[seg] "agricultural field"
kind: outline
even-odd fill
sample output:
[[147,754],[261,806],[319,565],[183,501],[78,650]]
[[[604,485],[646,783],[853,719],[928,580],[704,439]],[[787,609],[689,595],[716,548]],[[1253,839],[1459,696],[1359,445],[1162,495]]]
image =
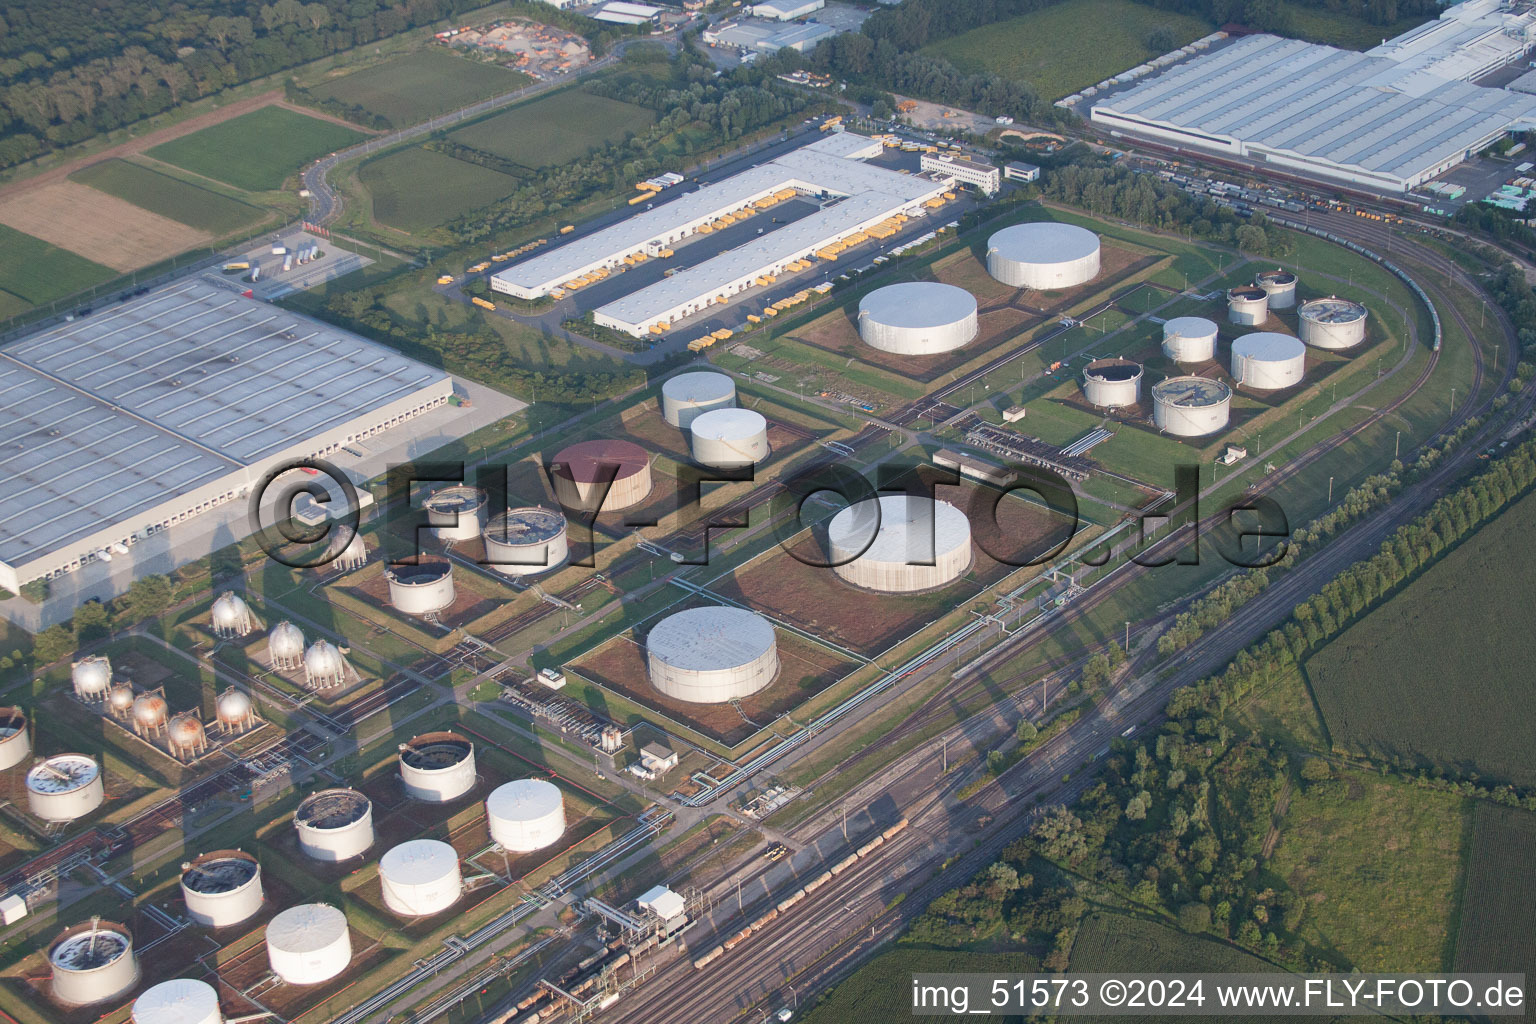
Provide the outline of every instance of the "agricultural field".
[[33,306],[46,304],[115,277],[112,269],[50,244],[32,236],[0,224],[0,316],[12,316]]
[[1282,35],[1352,50],[1367,50],[1422,23],[1426,18],[1422,16],[1401,18],[1389,24],[1377,25],[1343,11],[1323,6],[1304,5],[1282,1],[1276,5]]
[[262,210],[232,198],[141,165],[118,159],[111,159],[94,164],[71,175],[70,180],[130,203],[152,213],[181,223],[216,237],[226,235],[255,222],[265,215]]
[[1056,100],[1164,53],[1148,47],[1148,37],[1154,29],[1167,28],[1173,35],[1173,49],[1213,31],[1203,20],[1127,0],[1068,0],[1019,17],[987,25],[923,48],[923,53],[948,60],[967,73],[986,71],[1030,83],[1044,99]]
[[910,987],[912,975],[917,972],[934,973],[1022,973],[1040,970],[1038,958],[1023,952],[993,953],[923,949],[896,949],[872,959],[834,989],[800,1019],[806,1024],[844,1024],[855,1021],[902,1021],[912,1015]]
[[1083,919],[1073,943],[1069,968],[1071,972],[1171,972],[1190,971],[1259,972],[1275,970],[1273,966],[1240,950],[1213,939],[1185,933],[1151,921],[1110,912],[1097,912]]
[[558,165],[574,161],[600,145],[623,138],[625,134],[646,127],[655,120],[655,113],[647,108],[599,96],[573,88],[527,103],[451,133],[449,140],[508,159],[532,169]]
[[1337,778],[1313,784],[1292,794],[1266,871],[1299,897],[1305,908],[1293,931],[1312,948],[1345,968],[1373,971],[1435,972],[1446,966],[1445,936],[1452,930],[1460,881],[1463,831],[1473,806],[1460,796],[1423,789],[1390,777],[1344,770]]
[[1536,816],[1529,812],[1480,802],[1475,813],[1467,872],[1456,939],[1455,971],[1524,972],[1528,977],[1536,976],[1536,947],[1529,924],[1529,908],[1536,903]]
[[410,232],[427,230],[507,196],[520,186],[519,180],[509,175],[415,146],[363,163],[358,170],[358,179],[371,196],[373,217],[385,224]]
[[515,90],[532,81],[527,75],[501,66],[462,57],[438,46],[391,58],[379,64],[316,84],[307,90],[314,97],[364,109],[384,118],[396,128],[417,124],[436,115]]
[[1528,697],[1528,667],[1536,646],[1523,618],[1510,610],[1528,608],[1536,597],[1536,559],[1528,540],[1536,521],[1536,497],[1524,497],[1307,661],[1305,669],[1334,748],[1339,750],[1442,766],[1461,774],[1475,773],[1486,782],[1505,781],[1521,786],[1536,784],[1536,768],[1528,755],[1536,744],[1536,722]]
[[346,126],[270,105],[160,145],[146,151],[149,157],[251,192],[275,190],[311,160],[362,140],[367,136]]
[[213,235],[72,181],[58,181],[13,194],[0,202],[0,223],[120,272],[136,270],[213,240]]

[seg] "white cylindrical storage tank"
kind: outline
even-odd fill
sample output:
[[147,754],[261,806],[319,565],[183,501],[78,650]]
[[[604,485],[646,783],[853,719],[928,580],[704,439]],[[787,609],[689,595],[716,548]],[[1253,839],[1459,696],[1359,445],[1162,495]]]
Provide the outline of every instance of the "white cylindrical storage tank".
[[988,273],[1001,283],[1037,290],[1055,290],[1073,287],[1093,280],[1100,272],[1100,240],[1092,231],[1073,225],[1048,222],[1013,225],[990,235],[986,260]]
[[1366,307],[1351,300],[1331,296],[1305,302],[1299,308],[1298,332],[1300,339],[1308,345],[1327,350],[1341,350],[1355,347],[1365,341],[1365,325],[1368,314]]
[[601,511],[617,511],[637,505],[649,495],[652,484],[649,456],[639,445],[626,441],[609,439],[580,442],[561,449],[550,466],[550,473],[556,496],[562,506],[586,510],[601,499]]
[[718,703],[744,698],[769,687],[779,669],[775,630],[769,619],[746,609],[711,605],[670,614],[651,629],[645,640],[649,681],[656,690],[675,699],[697,703]]
[[383,901],[389,909],[400,916],[418,917],[441,913],[459,900],[463,885],[458,853],[449,843],[433,840],[411,840],[393,847],[379,860],[379,871]]
[[714,409],[735,407],[736,391],[733,380],[725,374],[706,371],[681,373],[666,380],[662,385],[661,398],[661,411],[667,423],[686,431],[694,418]]
[[350,669],[340,649],[324,639],[312,643],[304,654],[303,665],[307,684],[316,689],[328,689],[344,685],[347,681]]
[[429,521],[439,542],[466,541],[479,536],[485,518],[487,497],[484,491],[470,485],[456,485],[434,491],[423,503]]
[[548,781],[536,779],[522,779],[503,784],[490,794],[486,802],[489,832],[492,839],[509,852],[531,852],[551,845],[560,839],[566,824],[562,795],[558,787]]
[[1209,362],[1215,358],[1218,327],[1213,321],[1202,317],[1178,317],[1166,321],[1164,327],[1162,349],[1166,357],[1178,363],[1195,364]]
[[1270,332],[1256,332],[1237,339],[1232,344],[1231,375],[1238,385],[1262,391],[1280,390],[1301,383],[1305,372],[1305,347],[1301,341],[1289,335]]
[[923,356],[948,352],[960,348],[975,338],[978,332],[977,303],[975,298],[963,288],[939,282],[904,282],[875,289],[860,301],[857,323],[861,339],[875,349],[894,354]]
[[422,559],[419,563],[393,565],[385,572],[391,603],[395,609],[406,614],[420,616],[439,611],[452,605],[456,597],[453,579],[452,562]]
[[0,707],[0,771],[9,769],[24,762],[32,754],[26,716],[19,707]]
[[274,626],[268,636],[268,653],[271,666],[274,670],[296,670],[302,666],[305,647],[305,638],[301,630],[290,621],[283,621]]
[[334,863],[362,855],[374,842],[371,801],[361,792],[348,788],[335,788],[320,791],[309,796],[297,808],[294,821],[301,850],[315,860]]
[[466,738],[450,731],[439,731],[416,736],[399,747],[401,779],[410,798],[432,803],[450,802],[470,792],[476,784],[476,765],[473,743]]
[[846,582],[865,589],[893,593],[917,592],[944,586],[963,575],[972,563],[971,524],[963,511],[948,502],[898,493],[853,504],[837,513],[829,524],[827,536],[835,573]]
[[348,923],[343,911],[326,904],[301,904],[278,913],[267,925],[265,935],[270,965],[274,973],[285,983],[297,985],[318,984],[340,975],[349,965],[352,953]]
[[52,972],[52,994],[59,1002],[73,1006],[89,1005],[122,997],[138,983],[139,969],[130,932],[123,925],[98,919],[66,929],[50,947],[48,956]]
[[1255,278],[1255,285],[1266,292],[1268,309],[1273,310],[1290,309],[1296,305],[1297,276],[1293,273],[1277,268],[1273,270],[1260,272]]
[[1182,376],[1165,379],[1152,387],[1154,425],[1172,435],[1183,437],[1199,437],[1224,428],[1229,420],[1232,393],[1230,388],[1220,381],[1202,377]]
[[218,636],[225,638],[243,637],[254,629],[254,618],[248,605],[241,597],[232,592],[225,592],[215,599],[210,610],[210,623],[212,631]]
[[75,694],[83,700],[94,702],[104,700],[111,685],[111,662],[106,656],[89,656],[72,663],[71,677]]
[[214,928],[230,927],[244,922],[260,911],[264,897],[259,864],[254,856],[239,850],[219,850],[203,854],[182,865],[180,883],[189,918],[198,925]]
[[1117,358],[1095,360],[1083,370],[1083,386],[1085,399],[1095,407],[1111,409],[1127,408],[1139,403],[1140,385],[1143,375],[1142,367],[1133,361]]
[[33,766],[28,772],[25,781],[30,812],[47,822],[68,822],[84,816],[99,807],[105,800],[103,775],[95,759],[84,754],[66,753],[49,757]]
[[759,413],[748,409],[731,408],[715,410],[701,414],[693,420],[690,427],[693,458],[702,465],[718,468],[737,468],[755,465],[769,456],[768,421]]
[[1256,286],[1237,286],[1228,291],[1228,319],[1232,323],[1244,326],[1260,326],[1268,319],[1268,299],[1264,290]]
[[207,983],[192,979],[174,979],[149,987],[134,1001],[131,1012],[132,1024],[221,1024],[222,1018],[217,991]]
[[507,510],[489,523],[483,536],[486,564],[496,571],[509,576],[535,575],[563,565],[569,557],[567,519],[561,512],[537,506]]

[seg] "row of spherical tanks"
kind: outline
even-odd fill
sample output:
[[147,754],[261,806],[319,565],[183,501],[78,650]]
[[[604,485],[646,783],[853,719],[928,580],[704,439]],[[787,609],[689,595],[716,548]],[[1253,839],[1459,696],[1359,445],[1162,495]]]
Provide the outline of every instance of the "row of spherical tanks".
[[[69,1006],[96,1004],[123,996],[137,984],[140,974],[131,933],[123,925],[97,920],[65,930],[49,949],[54,998]],[[292,906],[275,914],[264,929],[268,960],[277,978],[290,985],[318,985],[345,972],[352,959],[351,933],[344,913],[332,905],[317,903]],[[451,844],[418,838],[392,846],[378,861],[381,900],[389,911],[403,918],[422,918],[446,912],[459,901],[465,889],[459,855]],[[180,883],[188,918],[197,926],[222,930],[240,925],[260,913],[265,903],[260,864],[254,856],[237,848],[207,852],[182,865]],[[504,852],[533,853],[557,843],[567,827],[563,796],[557,785],[543,779],[520,779],[498,786],[485,800],[489,836]],[[301,802],[293,817],[301,852],[317,861],[335,864],[363,855],[375,843],[371,800],[356,789],[341,788],[316,791]],[[473,742],[455,732],[447,731],[418,735],[399,747],[400,779],[408,798],[430,803],[448,803],[470,794],[477,782]],[[200,983],[180,979],[147,989],[134,1003],[134,1024],[196,1024],[218,1020],[216,998],[210,1000]]]

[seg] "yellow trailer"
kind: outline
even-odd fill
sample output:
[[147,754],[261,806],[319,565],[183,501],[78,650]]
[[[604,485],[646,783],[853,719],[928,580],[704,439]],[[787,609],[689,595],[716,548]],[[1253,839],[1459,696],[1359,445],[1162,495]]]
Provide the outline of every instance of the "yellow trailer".
[[567,225],[559,228],[559,233],[563,235],[571,233],[575,230],[574,225]]
[[488,310],[492,310],[496,309],[496,304],[477,296],[472,298],[472,303],[480,307]]
[[453,276],[448,274],[443,274],[437,280],[437,284],[442,285],[451,284],[454,280]]

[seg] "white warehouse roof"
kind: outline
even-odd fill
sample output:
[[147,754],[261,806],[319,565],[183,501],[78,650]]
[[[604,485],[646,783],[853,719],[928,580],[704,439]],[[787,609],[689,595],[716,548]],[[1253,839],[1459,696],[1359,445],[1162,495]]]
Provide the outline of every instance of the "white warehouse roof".
[[1407,63],[1259,33],[1177,65],[1128,90],[1105,97],[1092,105],[1092,120],[1182,144],[1253,158],[1308,173],[1400,192],[1415,187],[1510,130],[1536,124],[1536,98],[1447,79]]

